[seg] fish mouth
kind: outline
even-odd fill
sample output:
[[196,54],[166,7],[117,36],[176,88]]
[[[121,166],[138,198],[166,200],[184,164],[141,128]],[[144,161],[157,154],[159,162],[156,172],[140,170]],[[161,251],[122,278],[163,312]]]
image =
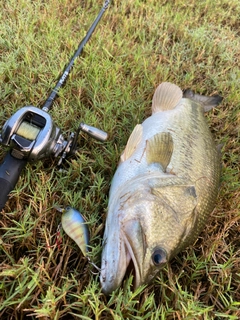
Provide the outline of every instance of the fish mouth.
[[133,220],[123,225],[125,226],[120,229],[118,235],[118,239],[106,239],[107,241],[103,249],[102,258],[102,262],[100,279],[102,290],[104,294],[108,295],[115,290],[120,286],[124,278],[131,274],[133,275],[134,282],[133,285],[135,289],[142,284],[142,276],[143,254],[143,250],[142,241],[138,242],[139,236],[142,240],[142,229],[140,224],[137,220]]
[[123,231],[122,234],[124,240],[126,252],[128,260],[128,262],[127,267],[125,272],[125,276],[132,274],[134,278],[134,288],[138,287],[140,285],[141,281],[141,269],[135,254],[133,248],[131,244],[131,241]]

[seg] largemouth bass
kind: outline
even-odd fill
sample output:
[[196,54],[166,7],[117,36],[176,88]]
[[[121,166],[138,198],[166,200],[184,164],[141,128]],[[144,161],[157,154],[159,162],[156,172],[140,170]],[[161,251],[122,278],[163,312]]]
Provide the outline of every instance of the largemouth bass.
[[220,103],[222,98],[218,96],[208,97],[196,95],[191,91],[187,91],[184,95],[178,86],[167,82],[159,85],[154,94],[152,104],[152,115],[143,122],[135,127],[120,158],[120,162],[112,181],[109,196],[109,203],[104,236],[100,279],[103,292],[109,294],[120,286],[129,264],[133,265],[134,273],[134,284],[135,288],[152,280],[163,266],[178,253],[196,240],[205,224],[208,217],[214,208],[220,182],[220,157],[207,124],[204,113]]

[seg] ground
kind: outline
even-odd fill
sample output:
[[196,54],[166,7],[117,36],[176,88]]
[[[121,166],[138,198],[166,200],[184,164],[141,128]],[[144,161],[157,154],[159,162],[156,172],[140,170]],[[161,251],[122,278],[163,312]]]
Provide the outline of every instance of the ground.
[[[81,133],[78,152],[66,162],[60,172],[55,159],[51,158],[27,164],[0,217],[0,319],[8,319],[178,319],[240,319],[240,173],[239,169],[240,139],[240,64],[239,24],[240,4],[238,0],[190,1],[137,0],[121,1],[117,0],[111,2],[80,58],[76,62],[66,85],[61,91],[50,113],[67,138],[68,133],[77,129],[81,121],[98,127],[109,133],[109,140],[104,143],[98,142]],[[102,239],[107,209],[109,186],[121,153],[134,126],[150,115],[151,100],[156,87],[161,81],[171,81],[183,89],[190,88],[199,93],[208,95],[219,94],[223,96],[222,104],[207,114],[208,122],[217,144],[222,144],[222,182],[216,207],[206,227],[194,244],[181,253],[163,270],[152,284],[135,292],[131,290],[131,277],[126,279],[121,288],[108,298],[101,293],[98,271],[83,256],[74,242],[62,231],[58,232],[61,215],[55,207],[69,205],[79,209],[88,222],[91,235],[91,260],[100,267]],[[100,10],[103,1],[68,0],[52,1],[10,0],[0,2],[0,116],[1,126],[17,110],[26,105],[41,106],[57,79]],[[4,158],[7,149],[0,147],[0,160]]]

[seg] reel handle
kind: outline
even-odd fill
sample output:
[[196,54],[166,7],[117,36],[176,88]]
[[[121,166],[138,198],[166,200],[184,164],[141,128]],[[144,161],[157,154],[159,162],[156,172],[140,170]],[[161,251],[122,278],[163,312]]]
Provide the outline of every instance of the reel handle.
[[3,209],[8,199],[9,193],[14,189],[17,182],[19,178],[21,172],[25,165],[26,165],[27,161],[26,159],[18,159],[16,158],[11,155],[10,150],[5,157],[1,165],[0,166],[0,211]]

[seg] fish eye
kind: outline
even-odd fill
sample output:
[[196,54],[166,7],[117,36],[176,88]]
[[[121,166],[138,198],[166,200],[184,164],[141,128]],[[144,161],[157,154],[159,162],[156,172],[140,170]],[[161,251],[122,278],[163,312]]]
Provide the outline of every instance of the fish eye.
[[167,255],[165,250],[161,248],[155,248],[153,253],[152,256],[152,260],[154,265],[157,266],[161,266],[165,263],[167,262]]

